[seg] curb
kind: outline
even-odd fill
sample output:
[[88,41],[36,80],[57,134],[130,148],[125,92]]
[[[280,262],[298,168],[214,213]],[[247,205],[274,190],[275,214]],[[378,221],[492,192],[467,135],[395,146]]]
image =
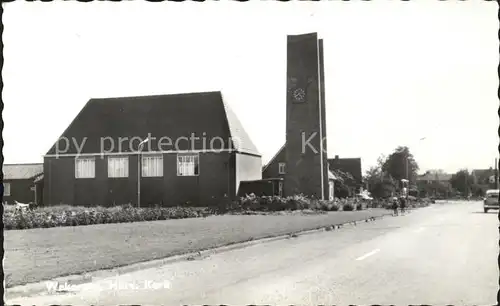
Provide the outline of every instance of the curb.
[[349,226],[355,226],[359,223],[371,222],[392,215],[389,213],[378,216],[327,226],[323,226],[315,229],[289,233],[271,237],[266,237],[233,243],[228,245],[217,247],[196,252],[192,252],[168,257],[161,259],[152,260],[108,269],[67,276],[13,287],[5,289],[4,299],[10,299],[23,297],[27,297],[45,292],[48,292],[47,283],[49,282],[63,284],[79,285],[92,282],[94,280],[105,278],[142,270],[159,267],[166,265],[184,261],[204,259],[208,256],[239,249],[259,244],[294,238],[301,236],[339,229]]

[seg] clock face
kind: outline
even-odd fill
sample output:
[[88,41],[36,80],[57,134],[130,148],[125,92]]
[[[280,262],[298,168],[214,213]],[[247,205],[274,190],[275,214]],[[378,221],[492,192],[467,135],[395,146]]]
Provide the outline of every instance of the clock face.
[[303,102],[305,101],[305,97],[306,95],[304,89],[300,88],[298,88],[294,90],[292,94],[293,94],[293,96],[294,100],[299,102]]

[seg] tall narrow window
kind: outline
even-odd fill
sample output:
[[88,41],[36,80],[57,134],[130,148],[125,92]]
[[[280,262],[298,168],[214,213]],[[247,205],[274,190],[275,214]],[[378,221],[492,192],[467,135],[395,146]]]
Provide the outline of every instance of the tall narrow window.
[[128,157],[110,157],[112,156],[108,157],[108,177],[111,178],[125,178],[129,176],[129,161]]
[[279,174],[285,174],[285,163],[279,163]]
[[162,177],[163,175],[163,155],[145,155],[147,156],[142,156],[142,176],[145,177]]
[[177,157],[177,175],[180,176],[195,176],[199,175],[199,155],[197,154],[178,154]]
[[75,178],[95,178],[95,159],[94,157],[90,157],[88,158],[76,158],[75,161]]
[[6,196],[10,196],[11,191],[10,184],[11,183],[5,183],[4,181],[3,185],[4,189],[4,194],[2,195]]

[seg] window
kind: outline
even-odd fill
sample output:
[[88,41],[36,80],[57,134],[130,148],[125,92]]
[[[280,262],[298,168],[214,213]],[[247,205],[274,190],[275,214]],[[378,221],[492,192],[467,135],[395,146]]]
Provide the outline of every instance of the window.
[[195,176],[199,175],[199,155],[197,154],[178,154],[177,159],[177,175],[180,176]]
[[10,183],[5,183],[5,182],[3,183],[4,191],[3,196],[10,196]]
[[108,157],[108,177],[113,178],[124,178],[128,177],[129,173],[129,161],[128,157]]
[[162,177],[163,175],[163,155],[150,155],[146,156],[142,156],[142,176],[145,177]]
[[285,174],[285,163],[279,163],[279,174]]
[[95,178],[95,158],[91,157],[92,158],[76,158],[75,161],[75,178]]
[[332,200],[334,200],[334,183],[335,182],[331,181],[329,183],[329,198],[330,202]]
[[283,197],[283,182],[279,182],[278,185],[278,193],[279,197]]

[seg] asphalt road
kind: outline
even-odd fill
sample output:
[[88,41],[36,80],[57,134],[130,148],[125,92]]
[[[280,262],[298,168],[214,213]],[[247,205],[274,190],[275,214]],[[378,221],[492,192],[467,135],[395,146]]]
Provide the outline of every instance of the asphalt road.
[[[8,303],[45,305],[49,304],[96,305],[137,304],[162,305],[203,304],[366,304],[495,305],[498,286],[498,222],[496,210],[484,215],[481,202],[451,202],[443,204],[436,204],[401,217],[389,217],[376,221],[342,229],[274,242],[218,254],[204,259],[177,263],[158,268],[135,272],[112,279],[97,280],[90,284],[69,288],[69,293],[49,294],[7,301]],[[115,287],[136,286],[136,290]]]

